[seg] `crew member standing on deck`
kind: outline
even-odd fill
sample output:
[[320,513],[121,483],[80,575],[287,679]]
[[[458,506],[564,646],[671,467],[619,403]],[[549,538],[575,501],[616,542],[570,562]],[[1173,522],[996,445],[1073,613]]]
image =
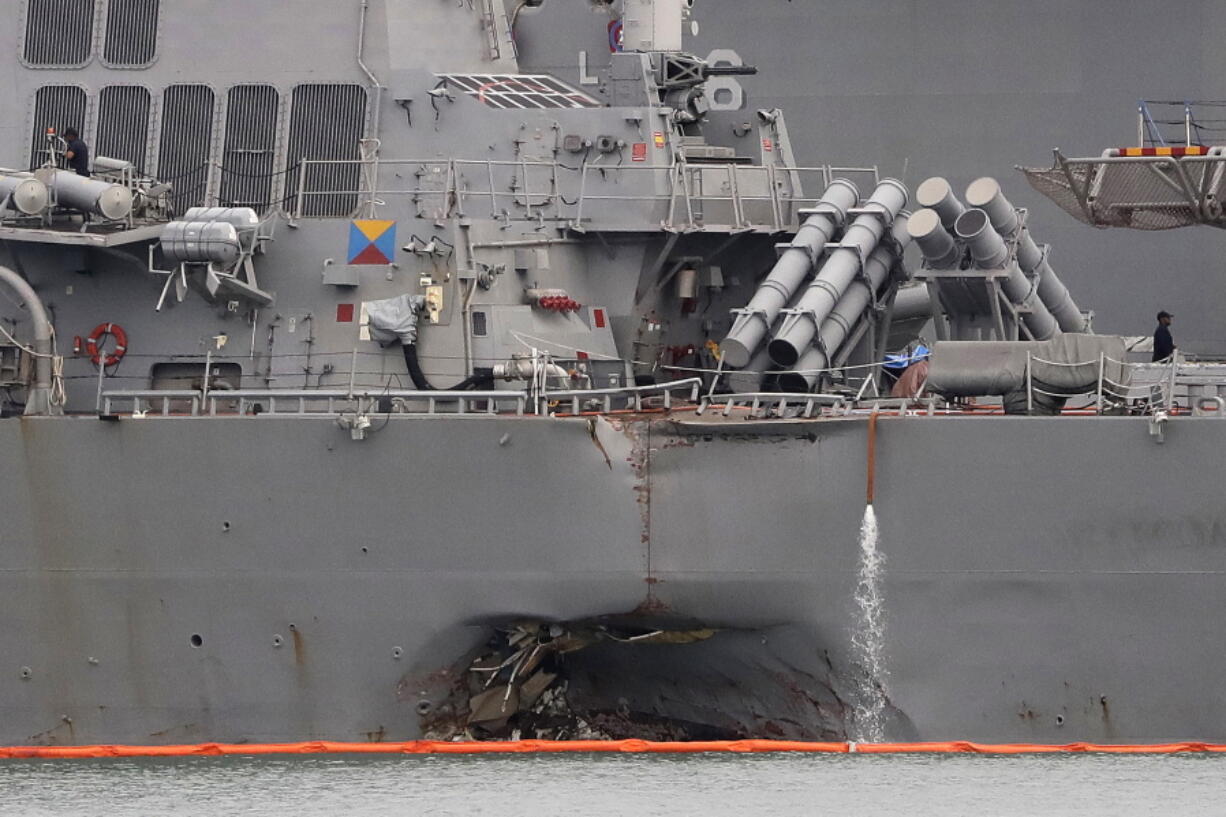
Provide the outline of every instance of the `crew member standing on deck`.
[[87,177],[91,176],[89,168],[89,148],[81,139],[76,129],[70,127],[64,131],[63,136],[67,144],[65,155],[69,168],[81,176]]
[[1175,347],[1169,328],[1173,316],[1165,311],[1160,311],[1157,315],[1158,325],[1154,333],[1152,361],[1156,362],[1165,361],[1173,355]]

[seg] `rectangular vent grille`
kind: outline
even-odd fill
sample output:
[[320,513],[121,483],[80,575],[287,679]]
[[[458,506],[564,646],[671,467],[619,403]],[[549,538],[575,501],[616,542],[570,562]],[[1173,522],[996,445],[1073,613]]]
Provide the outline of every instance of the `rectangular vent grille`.
[[[293,92],[287,161],[292,171],[287,174],[286,205],[295,208],[301,174],[296,168],[302,160],[338,160],[345,163],[307,165],[301,214],[309,216],[348,216],[356,209],[361,176],[359,143],[363,136],[366,116],[367,93],[361,86],[349,84],[309,84],[296,87]],[[355,191],[331,194],[325,191]]]
[[172,184],[171,200],[175,213],[181,213],[190,207],[203,205],[206,200],[216,104],[216,96],[212,88],[204,85],[175,85],[167,87],[163,95],[161,133],[159,143],[158,178]]
[[251,207],[262,212],[273,204],[275,154],[279,108],[279,93],[275,87],[267,85],[242,85],[232,87],[228,93],[225,137],[223,153],[219,202],[223,206]]
[[105,32],[105,42],[103,52],[103,63],[109,66],[122,67],[142,67],[151,64],[156,57],[158,22],[160,0],[109,0]]
[[151,95],[149,89],[139,86],[110,86],[102,89],[99,99],[99,113],[96,144],[94,148],[94,155],[129,161],[140,171],[144,172],[147,156]]
[[95,12],[95,0],[26,0],[26,22],[23,53],[24,61],[29,65],[43,67],[79,67],[85,65],[91,57]]
[[87,96],[85,90],[79,86],[56,85],[40,87],[35,96],[33,131],[30,156],[30,168],[35,168],[44,164],[47,158],[47,129],[53,129],[58,135],[71,126],[84,133],[87,108]]

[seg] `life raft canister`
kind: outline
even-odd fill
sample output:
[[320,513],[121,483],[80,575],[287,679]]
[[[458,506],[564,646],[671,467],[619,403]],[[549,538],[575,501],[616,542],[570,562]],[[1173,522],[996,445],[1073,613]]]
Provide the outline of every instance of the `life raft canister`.
[[109,322],[98,325],[88,336],[86,350],[95,365],[101,365],[102,358],[101,343],[107,335],[114,337],[116,344],[114,350],[105,356],[105,366],[114,366],[121,360],[126,351],[128,341],[125,330],[117,324]]

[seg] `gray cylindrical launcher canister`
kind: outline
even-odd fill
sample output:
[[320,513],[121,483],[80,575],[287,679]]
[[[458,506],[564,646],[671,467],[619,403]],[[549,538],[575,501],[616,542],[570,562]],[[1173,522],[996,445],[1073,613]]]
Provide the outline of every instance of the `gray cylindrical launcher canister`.
[[735,393],[751,393],[760,391],[766,374],[772,367],[768,352],[763,346],[743,369],[725,372],[725,382],[728,388]]
[[859,271],[863,259],[867,258],[908,201],[907,189],[898,180],[886,179],[879,185],[863,208],[866,212],[859,214],[840,240],[840,247],[832,251],[798,302],[795,309],[789,309],[777,335],[768,345],[772,360],[782,367],[791,368],[813,341],[819,329]]
[[[955,225],[955,233],[967,244],[976,267],[985,270],[1003,269],[1009,260],[1009,250],[1003,238],[993,229],[987,212],[973,207],[961,215]],[[1029,280],[1015,264],[1011,264],[1001,286],[1004,293],[1011,303],[1024,307],[1028,310],[1021,318],[1030,334],[1037,340],[1043,340],[1060,333],[1060,329],[1054,318],[1032,287]]]
[[931,208],[923,208],[914,213],[908,221],[908,231],[910,238],[916,242],[924,258],[933,269],[948,269],[954,267],[962,255],[953,237],[944,226],[937,211]]
[[968,187],[965,195],[969,207],[983,210],[987,215],[994,229],[1004,237],[1012,238],[1020,225],[1016,210],[1004,196],[997,181],[990,177],[982,177],[972,182]]
[[1022,227],[1015,208],[1004,196],[997,181],[989,177],[983,177],[972,183],[966,191],[967,201],[985,211],[994,229],[1000,234],[1017,240],[1017,261],[1023,272],[1038,279],[1038,296],[1056,319],[1061,331],[1079,333],[1086,330],[1086,320],[1065,286],[1048,263],[1043,252],[1037,245],[1027,228]]
[[171,263],[208,263],[223,267],[231,266],[239,259],[242,250],[238,234],[233,224],[222,221],[175,221],[164,226],[160,238],[160,245],[164,258]]
[[124,186],[81,176],[73,172],[58,170],[52,174],[50,184],[54,189],[57,203],[61,206],[65,206],[104,217],[111,220],[123,219],[131,212],[133,205],[133,196],[131,190]]
[[873,297],[887,281],[891,270],[910,240],[907,228],[908,215],[903,213],[896,218],[892,234],[898,250],[884,244],[877,246],[865,262],[864,277],[853,282],[821,325],[820,344],[809,347],[800,356],[790,371],[779,375],[780,389],[787,392],[808,392],[816,386],[820,372],[830,366],[829,354],[834,354],[841,348],[869,307]]
[[918,207],[935,210],[945,230],[952,230],[955,222],[960,215],[966,210],[966,206],[956,197],[949,182],[944,177],[931,177],[920,184],[916,191],[915,200]]
[[891,316],[894,323],[932,317],[932,302],[927,289],[924,285],[915,285],[900,288],[896,294],[893,305]]
[[36,215],[45,211],[49,202],[49,195],[45,184],[32,176],[0,175],[0,203],[7,203],[7,206],[25,215]]
[[737,368],[745,367],[769,332],[780,312],[787,304],[810,271],[815,260],[824,254],[826,245],[844,221],[846,214],[859,200],[859,189],[849,180],[835,179],[823,194],[815,208],[815,213],[808,217],[792,241],[792,246],[784,251],[747,306],[739,311],[728,336],[719,344],[725,365]]

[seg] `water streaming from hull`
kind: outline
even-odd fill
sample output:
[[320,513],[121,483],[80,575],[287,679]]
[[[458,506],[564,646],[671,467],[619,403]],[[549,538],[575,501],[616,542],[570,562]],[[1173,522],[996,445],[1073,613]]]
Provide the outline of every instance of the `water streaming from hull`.
[[884,728],[886,704],[885,685],[888,673],[885,664],[884,643],[883,601],[880,580],[885,558],[878,548],[878,526],[872,504],[867,504],[862,521],[859,539],[860,554],[857,586],[854,598],[858,607],[857,629],[851,640],[862,669],[859,678],[855,711],[855,738],[860,741],[879,742],[885,739]]

